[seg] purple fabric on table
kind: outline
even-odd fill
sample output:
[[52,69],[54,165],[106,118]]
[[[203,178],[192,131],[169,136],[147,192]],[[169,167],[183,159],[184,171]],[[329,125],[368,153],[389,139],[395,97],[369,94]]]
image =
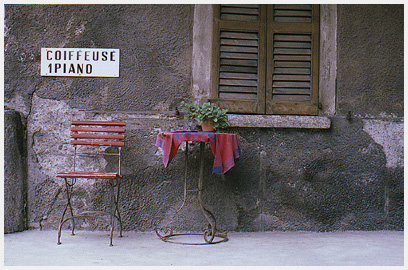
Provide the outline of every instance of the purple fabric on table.
[[162,132],[157,135],[156,145],[164,150],[163,162],[166,168],[176,155],[180,144],[185,141],[192,141],[209,142],[214,156],[213,174],[224,174],[232,168],[238,160],[241,152],[236,134],[192,131],[172,131],[170,132]]

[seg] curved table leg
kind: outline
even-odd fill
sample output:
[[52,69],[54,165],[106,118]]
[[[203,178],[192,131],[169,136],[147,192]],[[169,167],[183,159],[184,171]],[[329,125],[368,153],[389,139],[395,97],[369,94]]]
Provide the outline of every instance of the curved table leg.
[[[173,230],[169,226],[174,220],[168,221],[165,225],[160,227],[157,225],[155,229],[157,236],[163,241],[177,244],[196,245],[214,244],[222,242],[228,241],[228,238],[226,234],[217,234],[216,223],[216,219],[214,215],[208,210],[204,207],[202,195],[203,185],[204,162],[204,158],[203,156],[205,143],[200,141],[200,169],[198,183],[198,190],[188,190],[191,191],[197,191],[201,211],[205,218],[208,222],[208,227],[203,234],[197,233],[173,233]],[[183,236],[186,235],[202,235],[204,238],[204,242],[186,242],[176,241],[172,239],[178,236]],[[187,184],[187,162],[188,142],[186,142],[185,167],[184,197],[183,203],[179,209],[172,215],[174,216],[182,209],[185,204],[186,200]],[[215,239],[215,237],[219,238],[221,239]]]

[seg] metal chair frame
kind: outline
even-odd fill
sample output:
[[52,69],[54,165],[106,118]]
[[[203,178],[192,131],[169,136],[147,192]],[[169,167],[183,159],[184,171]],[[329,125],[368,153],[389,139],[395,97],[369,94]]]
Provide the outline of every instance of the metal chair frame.
[[[75,235],[75,219],[94,218],[103,220],[110,225],[110,246],[113,246],[113,233],[115,225],[115,219],[119,222],[120,232],[120,237],[122,237],[122,222],[119,209],[120,181],[122,177],[121,172],[121,149],[124,145],[124,135],[126,122],[97,121],[72,121],[71,132],[71,138],[74,138],[69,142],[74,145],[74,171],[63,171],[58,173],[56,177],[64,178],[67,201],[60,220],[58,228],[58,240],[57,244],[61,244],[61,235],[62,227],[67,221],[71,221],[72,227],[72,235]],[[75,215],[73,209],[71,200],[75,183],[77,178],[96,179],[105,179],[109,180],[111,199],[111,207],[110,212],[102,211],[83,211]],[[99,155],[108,156],[118,156],[118,171],[113,173],[101,172],[76,171],[76,164],[77,158],[81,156],[90,157],[94,157]],[[78,151],[78,146],[109,147],[117,147],[117,153],[87,153]],[[65,217],[68,209],[69,209],[70,217]],[[106,219],[106,216],[110,217],[110,221]]]

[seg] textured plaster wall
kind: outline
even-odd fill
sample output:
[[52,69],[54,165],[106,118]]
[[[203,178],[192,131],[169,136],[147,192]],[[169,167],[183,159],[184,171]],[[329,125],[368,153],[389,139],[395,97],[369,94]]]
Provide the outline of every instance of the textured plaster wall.
[[[338,99],[337,112],[339,116],[349,115],[353,121],[361,121],[363,130],[373,141],[375,145],[380,147],[386,158],[385,170],[382,175],[384,186],[384,196],[383,200],[386,222],[390,222],[399,227],[403,226],[402,217],[398,217],[403,211],[403,154],[404,144],[403,139],[404,107],[403,44],[403,32],[404,10],[403,5],[338,5],[338,59],[337,92]],[[363,164],[367,164],[366,159]]]
[[[125,230],[150,231],[167,214],[173,213],[181,204],[185,157],[181,151],[167,169],[162,165],[162,151],[155,146],[156,134],[161,131],[195,128],[193,124],[173,113],[181,100],[192,99],[196,93],[192,84],[193,53],[194,5],[7,5],[5,9],[5,105],[22,113],[27,122],[28,190],[27,218],[30,227],[56,228],[63,205],[63,183],[55,177],[56,172],[71,166],[70,154],[72,149],[68,142],[70,121],[75,119],[120,120],[127,122],[126,143],[123,153],[122,216]],[[336,115],[332,117],[331,128],[326,130],[230,127],[224,131],[237,133],[243,154],[240,160],[227,176],[211,175],[213,157],[208,147],[205,153],[204,203],[217,216],[217,227],[221,230],[257,231],[262,230],[352,230],[403,229],[403,78],[402,71],[403,33],[402,29],[403,17],[400,6],[382,6],[374,5],[356,6],[340,5],[337,9],[337,62]],[[119,48],[121,52],[120,78],[49,78],[40,76],[40,47],[72,47]],[[110,199],[101,195],[107,192],[107,185],[102,181],[79,181],[73,199],[74,206],[82,210],[88,207],[106,207]],[[189,197],[185,208],[179,213],[181,218],[173,225],[180,230],[198,230],[206,226],[194,197]],[[198,174],[198,144],[191,143],[189,160],[189,188],[193,188]],[[92,168],[112,168],[113,160],[102,158],[95,163],[84,163]],[[108,228],[103,222],[90,220],[82,223],[81,228]]]
[[403,33],[404,9],[403,5],[339,5],[338,10],[338,82],[337,86],[338,102],[338,113],[344,115],[349,111],[362,117],[373,117],[390,116],[403,117]]
[[[130,110],[135,111],[161,109],[169,109],[174,98],[188,98],[190,90],[192,22],[193,5],[115,5],[111,6],[101,5],[87,5],[83,6],[73,5],[10,5],[6,6],[7,14],[5,20],[5,37],[7,41],[5,47],[5,56],[7,62],[5,84],[5,99],[11,107],[15,107],[27,115],[31,105],[31,97],[34,92],[42,98],[66,101],[69,106],[89,110]],[[120,79],[112,78],[45,78],[38,75],[41,47],[106,48],[120,48]],[[20,81],[23,74],[24,82]]]
[[[155,154],[156,148],[151,141],[158,132],[149,115],[141,115],[132,123],[130,119],[132,115],[106,115],[98,116],[98,112],[120,111],[138,113],[174,111],[176,104],[190,96],[193,5],[6,5],[5,28],[5,105],[22,113],[27,120],[28,170],[28,218],[30,226],[38,227],[41,220],[48,220],[44,224],[56,225],[63,197],[63,183],[55,177],[55,172],[72,166],[72,160],[69,155],[73,149],[68,143],[70,120],[87,118],[130,121],[128,125],[127,143],[131,157],[124,156],[124,174],[132,174],[131,179],[136,187],[140,181],[156,183],[147,179],[154,178],[154,173],[139,177],[138,172],[145,172],[152,162],[158,166],[159,162]],[[105,48],[118,48],[121,52],[120,78],[40,77],[40,51],[42,47]],[[78,199],[74,198],[78,206],[83,207],[100,203],[99,193],[101,183],[92,181],[79,181]],[[141,215],[130,212],[124,216],[131,215],[126,222],[126,228],[141,229],[152,228],[136,221]],[[104,168],[111,165],[102,158],[94,167]],[[137,197],[137,190],[132,190],[128,197]],[[124,203],[131,207],[131,203],[125,198]],[[158,210],[148,214],[156,215]],[[175,128],[184,125],[177,123]],[[130,164],[125,160],[132,160]]]

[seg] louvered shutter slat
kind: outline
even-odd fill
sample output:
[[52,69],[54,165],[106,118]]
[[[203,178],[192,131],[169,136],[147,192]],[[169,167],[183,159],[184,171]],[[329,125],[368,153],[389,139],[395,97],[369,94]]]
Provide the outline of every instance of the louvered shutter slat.
[[293,10],[295,9],[288,10],[282,9],[280,10],[275,7],[275,16],[281,16],[298,17],[307,17],[311,18],[312,12],[311,14],[311,10],[304,11],[302,10]]
[[281,41],[283,42],[276,41],[274,45],[276,49],[277,48],[311,48],[311,43],[309,42],[287,42]]
[[257,80],[257,76],[256,74],[246,73],[236,73],[222,72],[224,73],[220,73],[220,79],[230,78],[239,79],[244,79]]
[[288,22],[305,23],[310,22],[310,19],[309,18],[299,17],[281,17],[276,19],[277,22]]
[[257,67],[243,66],[228,66],[224,65],[220,67],[220,71],[223,72],[239,72],[252,73],[257,74],[258,69]]
[[240,53],[232,52],[234,53],[228,52],[223,52],[221,51],[220,57],[223,58],[240,59],[250,59],[257,60],[258,58],[258,54],[256,53]]
[[247,4],[243,5],[231,4],[224,4],[220,6],[223,7],[231,7],[238,8],[242,7],[247,8],[251,8],[258,9],[259,7],[259,5],[255,4]]
[[274,55],[274,59],[275,61],[279,60],[286,61],[309,61],[309,64],[311,60],[311,56],[309,55]]
[[303,62],[299,61],[295,62],[293,61],[275,61],[275,68],[280,67],[295,67],[306,68],[310,68],[311,66],[311,65],[310,61]]
[[252,53],[256,53],[258,52],[258,48],[256,47],[251,47],[233,46],[220,46],[220,51],[225,52],[237,52]]
[[221,41],[221,45],[241,46],[248,46],[253,47],[258,46],[258,42],[255,40],[247,40],[241,39],[243,40],[235,39],[222,39]]
[[274,54],[278,54],[291,55],[291,54],[298,55],[311,55],[311,50],[309,49],[302,49],[284,48],[275,48],[274,50]]
[[240,99],[243,97],[244,94],[246,100],[250,101],[258,99],[255,93],[254,94],[238,93],[240,92],[234,93],[229,93],[223,92],[221,93],[220,94],[220,98],[229,100]]
[[310,88],[291,88],[277,87],[273,90],[275,90],[275,94],[295,94],[293,95],[300,94],[304,94],[306,95],[310,93]]
[[274,81],[309,81],[311,80],[311,76],[309,75],[274,75],[273,78]]
[[227,80],[225,79],[220,79],[220,84],[221,86],[226,85],[233,85],[238,87],[242,86],[246,87],[244,86],[256,87],[257,85],[257,80],[245,80],[231,79]]
[[253,7],[253,8],[250,7],[244,8],[237,6],[228,6],[222,5],[221,12],[222,15],[229,14],[247,14],[258,15],[258,11],[257,7]]
[[294,10],[292,9],[301,10],[310,10],[312,5],[305,5],[289,4],[277,4],[276,6],[275,4],[275,9],[285,9]]
[[[293,81],[274,81],[273,83],[273,87],[282,87],[293,88],[294,92],[296,89],[294,88],[310,88],[310,82],[305,81],[301,82]],[[299,94],[301,94],[300,92]]]
[[289,103],[287,102],[293,103],[298,102],[307,103],[309,100],[308,95],[275,95],[275,101],[285,103]]
[[312,71],[308,68],[303,68],[305,69],[299,68],[275,68],[274,73],[275,74],[310,74],[311,72]]
[[275,38],[274,36],[274,41],[288,41],[292,42],[297,41],[304,41],[309,42],[311,41],[311,37],[308,35],[304,35],[286,34],[276,34]]
[[256,60],[251,60],[233,59],[226,59],[220,58],[221,66],[230,66],[240,70],[241,66],[244,67],[257,67],[258,65],[258,61]]
[[229,86],[225,86],[225,85],[221,87],[221,93],[249,93],[256,94],[257,89],[253,87],[245,87],[241,86],[239,87]]
[[[253,40],[257,41],[258,39],[258,35],[255,33],[250,33],[236,32],[226,31],[222,31],[220,35],[220,37],[226,39],[230,38],[232,39],[249,40]],[[256,41],[255,46],[259,45],[258,44]]]

